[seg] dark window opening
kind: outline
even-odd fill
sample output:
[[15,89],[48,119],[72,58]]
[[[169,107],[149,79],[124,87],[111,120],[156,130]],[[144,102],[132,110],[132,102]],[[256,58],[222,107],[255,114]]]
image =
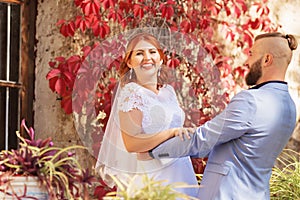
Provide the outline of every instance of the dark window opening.
[[20,17],[20,5],[16,4],[0,3],[0,139],[0,149],[7,149],[16,148],[17,140],[15,132],[18,130],[19,119],[20,85],[19,81],[20,63]]

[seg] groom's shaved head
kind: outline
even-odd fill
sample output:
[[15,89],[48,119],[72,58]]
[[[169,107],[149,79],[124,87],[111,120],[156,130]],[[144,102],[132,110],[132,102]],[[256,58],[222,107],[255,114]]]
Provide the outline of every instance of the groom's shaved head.
[[273,33],[267,33],[259,35],[255,38],[255,42],[259,47],[260,51],[263,53],[272,53],[275,58],[278,57],[285,57],[287,63],[290,63],[290,61],[292,57],[292,51],[296,49],[298,45],[296,38],[294,36],[289,34],[285,35],[281,33],[277,32]]

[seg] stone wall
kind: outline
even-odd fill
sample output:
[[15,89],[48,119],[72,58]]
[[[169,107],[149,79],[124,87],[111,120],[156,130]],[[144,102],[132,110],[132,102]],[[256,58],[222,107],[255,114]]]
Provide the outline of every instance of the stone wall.
[[[37,42],[36,49],[36,79],[35,84],[34,121],[34,125],[37,136],[42,138],[51,137],[53,138],[55,144],[61,146],[67,146],[75,144],[82,144],[76,132],[74,127],[72,115],[66,115],[60,105],[60,100],[57,100],[57,95],[50,90],[46,76],[50,68],[48,62],[58,56],[69,56],[78,53],[78,50],[74,44],[74,38],[64,38],[59,32],[59,28],[55,25],[59,19],[68,19],[76,10],[68,0],[38,0],[38,12],[36,26],[36,38]],[[86,159],[90,156],[78,156]],[[87,166],[90,164],[86,162],[81,162]],[[86,152],[78,152],[82,154]]]

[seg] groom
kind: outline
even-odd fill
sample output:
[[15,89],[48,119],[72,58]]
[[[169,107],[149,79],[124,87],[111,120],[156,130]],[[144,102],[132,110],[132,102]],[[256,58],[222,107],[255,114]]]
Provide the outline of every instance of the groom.
[[246,77],[246,83],[253,87],[248,90],[243,91],[234,96],[231,101],[223,112],[211,120],[199,127],[189,140],[181,141],[179,137],[172,138],[154,149],[149,153],[152,158],[171,158],[184,156],[188,155],[202,157],[208,156],[208,162],[202,179],[199,198],[203,200],[266,200],[270,198],[269,189],[269,182],[273,166],[277,157],[283,149],[288,141],[295,127],[296,115],[296,110],[295,105],[288,91],[288,85],[284,80],[287,69],[292,57],[292,51],[297,48],[297,43],[294,35],[284,35],[280,33],[269,33],[258,35],[249,53],[249,56],[245,64],[251,69]]

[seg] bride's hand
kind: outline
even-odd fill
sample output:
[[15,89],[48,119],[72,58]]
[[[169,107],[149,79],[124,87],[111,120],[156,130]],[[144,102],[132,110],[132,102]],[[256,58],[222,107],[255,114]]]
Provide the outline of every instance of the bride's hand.
[[190,134],[194,134],[194,133],[196,130],[196,128],[191,128],[192,127],[188,128],[177,128],[177,131],[175,131],[175,136],[179,136],[183,142],[185,139],[185,138],[189,139],[191,138]]

